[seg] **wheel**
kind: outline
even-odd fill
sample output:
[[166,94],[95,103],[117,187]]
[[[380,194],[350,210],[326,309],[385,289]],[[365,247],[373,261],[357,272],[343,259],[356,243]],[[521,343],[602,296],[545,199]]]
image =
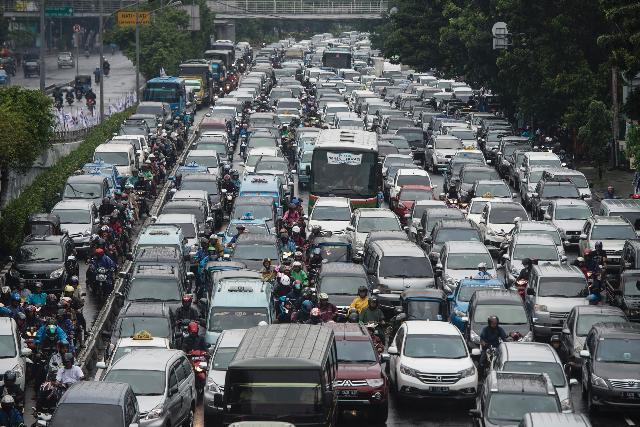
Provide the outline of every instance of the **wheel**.
[[383,405],[378,405],[371,408],[369,414],[369,420],[374,424],[383,425],[386,423],[388,416],[388,402]]
[[598,409],[598,407],[597,406],[593,404],[593,401],[592,392],[590,388],[587,393],[587,398],[586,396],[587,404],[587,411],[589,414],[593,414],[597,413]]
[[182,425],[184,427],[193,427],[194,415],[194,408],[195,407],[191,406],[187,419],[186,418]]

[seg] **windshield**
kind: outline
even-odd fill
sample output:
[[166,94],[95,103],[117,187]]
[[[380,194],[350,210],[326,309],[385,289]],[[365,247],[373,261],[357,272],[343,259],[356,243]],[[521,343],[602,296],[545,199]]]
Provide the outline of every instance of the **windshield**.
[[170,103],[174,103],[178,102],[179,98],[178,89],[176,85],[170,84],[166,84],[158,83],[152,84],[148,83],[144,91],[144,101],[153,101]]
[[[75,183],[73,184],[67,183],[64,188],[63,199],[91,199],[100,198],[102,195],[102,187],[100,184],[92,183],[91,184]],[[84,213],[88,216],[88,211]],[[85,222],[89,222],[88,220]]]
[[279,254],[276,245],[258,244],[246,244],[240,243],[236,245],[233,256],[234,258],[250,260],[262,260],[266,258],[274,260],[279,260]]
[[427,200],[433,200],[433,194],[432,190],[402,189],[399,198],[400,201],[406,201]]
[[410,169],[415,167],[412,160],[404,157],[386,157],[383,164],[383,167],[388,168],[389,168],[393,165],[408,165]]
[[431,186],[431,182],[429,176],[413,175],[400,175],[396,182],[398,186],[411,185],[418,185]]
[[579,198],[579,193],[575,185],[552,185],[546,184],[542,191],[541,197],[546,198]]
[[484,208],[488,202],[486,201],[473,201],[470,207],[469,213],[474,214],[481,214],[484,209]]
[[513,254],[513,259],[520,260],[525,258],[536,259],[540,261],[558,261],[559,259],[558,251],[556,246],[532,244],[517,244]]
[[387,140],[397,148],[400,149],[410,149],[410,145],[409,144],[405,138],[396,138],[392,139]]
[[449,253],[447,257],[447,269],[458,270],[478,270],[478,264],[483,262],[486,263],[488,269],[494,268],[493,260],[488,253]]
[[59,216],[61,224],[87,224],[91,223],[91,216],[89,211],[85,210],[76,210],[65,209],[61,210],[55,210],[51,212]]
[[317,414],[323,410],[322,387],[320,383],[319,372],[311,370],[288,370],[284,368],[272,371],[264,370],[237,370],[229,371],[225,387],[225,394],[228,400],[232,413],[243,414],[266,417],[281,417],[283,413],[288,416],[307,415]]
[[13,358],[17,356],[16,349],[16,338],[12,335],[0,335],[0,359],[7,358]]
[[441,312],[441,302],[436,300],[427,301],[410,299],[406,304],[407,307],[406,311],[407,315],[407,320],[443,320]]
[[152,337],[157,337],[168,338],[171,334],[171,327],[168,319],[160,317],[137,316],[135,317],[128,317],[120,318],[114,332],[116,337],[130,337],[141,331],[148,331]]
[[316,204],[313,209],[311,215],[310,220],[319,221],[349,221],[351,217],[351,209],[347,206],[320,206]]
[[369,287],[368,281],[366,277],[352,276],[332,276],[326,275],[321,277],[321,280],[319,284],[319,288],[322,292],[333,295],[351,295],[356,296],[358,288],[361,286]]
[[609,363],[634,364],[640,364],[640,339],[608,338],[601,338],[597,348],[596,361],[600,362]]
[[250,127],[255,128],[263,127],[268,128],[275,127],[274,119],[271,117],[252,117],[250,120]]
[[337,350],[338,362],[343,363],[377,363],[377,359],[372,346],[369,340],[352,341],[346,340],[336,340],[336,346]]
[[118,405],[112,405],[93,403],[66,403],[66,402],[56,407],[50,426],[53,427],[82,426],[103,427],[111,427],[124,424],[122,407]]
[[119,166],[127,166],[130,164],[129,159],[129,151],[123,151],[121,152],[95,152],[93,160],[94,162],[101,161],[105,163],[111,164]]
[[586,289],[587,285],[584,277],[566,277],[561,280],[548,278],[550,279],[541,278],[537,292],[538,296],[547,297],[554,297],[577,298],[586,296]]
[[358,130],[363,128],[363,123],[361,120],[357,119],[341,119],[340,121],[339,119],[338,127],[341,129],[354,129]]
[[173,224],[179,226],[181,229],[185,238],[190,239],[195,238],[198,236],[197,235],[194,224],[190,223],[172,223],[160,222],[156,222],[156,224]]
[[327,245],[320,245],[322,259],[328,262],[350,262],[349,256],[350,252],[349,250],[349,246],[345,245],[333,245],[329,244]]
[[551,395],[519,393],[509,394],[511,393],[492,393],[488,407],[487,416],[491,422],[497,425],[502,421],[512,421],[515,426],[523,417],[526,413],[538,412],[559,413],[560,411],[555,395]]
[[521,304],[511,304],[507,305],[497,304],[481,304],[476,306],[474,314],[474,321],[482,325],[486,324],[488,316],[497,316],[500,320],[500,324],[527,324],[528,322],[527,316],[523,307]]
[[495,289],[503,289],[503,287],[496,285],[491,285],[489,286],[465,286],[459,287],[458,295],[457,300],[461,302],[468,302],[476,291],[480,290]]
[[576,335],[580,337],[586,337],[594,324],[606,321],[607,322],[616,322],[623,323],[628,321],[624,316],[614,315],[592,314],[581,314],[577,316],[576,331]]
[[202,224],[205,220],[205,215],[203,209],[193,206],[194,205],[188,206],[182,206],[174,204],[166,204],[162,211],[163,214],[191,214],[195,215],[198,222]]
[[218,187],[215,181],[205,180],[200,180],[190,179],[186,180],[183,178],[180,185],[180,190],[199,190],[206,191],[210,195],[218,194]]
[[456,137],[463,140],[471,140],[475,139],[475,135],[473,131],[472,130],[452,129],[448,132],[448,134]]
[[288,164],[286,162],[278,161],[268,161],[262,160],[256,164],[256,173],[259,173],[263,171],[276,171],[283,175],[289,172]]
[[416,130],[410,129],[398,129],[395,134],[403,136],[408,142],[412,146],[424,146],[424,139],[422,130],[416,128]]
[[381,259],[378,273],[378,277],[391,278],[433,278],[433,272],[431,268],[431,263],[424,257],[411,257],[389,256],[385,256]]
[[143,396],[160,395],[164,394],[165,386],[165,371],[147,370],[111,369],[102,380],[106,381],[124,383],[129,383],[136,396]]
[[536,171],[531,171],[528,175],[528,183],[531,184],[537,184],[542,178],[542,177],[544,170],[534,170]]
[[466,184],[472,184],[476,181],[485,179],[489,180],[496,179],[500,179],[500,177],[497,172],[498,171],[492,170],[479,170],[475,171],[463,171],[462,182]]
[[360,216],[357,226],[357,233],[369,233],[373,231],[400,231],[401,227],[398,220],[394,217],[368,217]]
[[557,168],[561,168],[561,163],[559,159],[530,159],[529,162],[529,166],[532,167],[540,167]]
[[558,363],[552,362],[522,361],[511,361],[505,363],[502,370],[508,372],[537,373],[544,373],[548,374],[552,382],[555,387],[563,387],[566,385],[565,376],[562,366]]
[[246,204],[240,205],[236,202],[234,207],[234,211],[232,215],[232,219],[242,219],[248,212],[254,219],[269,219],[273,218],[273,209],[272,205],[258,204],[252,205]]
[[170,301],[181,301],[181,296],[180,289],[176,279],[171,278],[171,280],[162,280],[159,278],[133,278],[127,297],[128,300]]
[[441,138],[442,139],[436,139],[434,147],[436,149],[460,149],[464,148],[462,143],[459,139]]
[[457,335],[433,335],[409,334],[405,340],[404,355],[408,357],[419,358],[456,359],[467,358],[466,346],[461,337]]
[[[185,161],[188,164],[194,161],[197,165],[209,168],[213,168],[218,167],[219,163],[217,157],[213,156],[188,155]],[[198,153],[197,149],[194,153]]]
[[556,220],[586,220],[592,215],[591,210],[588,206],[584,205],[570,205],[568,206],[556,205],[555,210],[554,216]]
[[435,237],[434,242],[440,244],[444,243],[448,241],[480,241],[480,235],[478,230],[474,228],[451,228],[447,229],[444,228],[440,229]]
[[490,212],[489,219],[489,223],[498,224],[512,224],[515,222],[515,218],[518,217],[524,220],[528,220],[528,216],[526,212],[523,208],[505,207],[494,207]]
[[632,240],[637,238],[634,228],[630,225],[624,224],[626,225],[594,225],[591,233],[590,240]]
[[54,262],[63,261],[62,257],[63,255],[61,246],[57,244],[53,244],[49,245],[25,245],[19,248],[18,261],[21,262]]
[[237,347],[219,347],[215,353],[213,357],[212,368],[214,370],[226,370],[231,361],[236,353]]
[[247,329],[256,326],[262,321],[269,323],[267,308],[241,307],[237,308],[219,307],[215,307],[209,312],[208,325],[208,331],[221,331],[229,329]]
[[311,193],[320,196],[327,196],[331,194],[338,196],[345,196],[355,198],[367,198],[374,197],[377,193],[377,153],[373,151],[351,152],[334,149],[325,150],[316,148],[313,153],[310,188]]
[[512,193],[507,185],[503,183],[499,183],[495,184],[479,184],[476,186],[475,195],[479,197],[483,196],[488,193],[494,197],[512,197]]

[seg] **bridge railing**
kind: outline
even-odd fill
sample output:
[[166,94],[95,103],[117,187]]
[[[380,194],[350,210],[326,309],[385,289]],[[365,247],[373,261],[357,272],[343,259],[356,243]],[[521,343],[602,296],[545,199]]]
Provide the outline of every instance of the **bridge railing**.
[[380,14],[387,10],[387,0],[338,0],[334,1],[328,0],[231,0],[218,1],[214,0],[207,2],[214,12],[224,14],[233,14],[240,15],[244,14],[267,15],[320,15],[324,14],[337,15],[366,14]]

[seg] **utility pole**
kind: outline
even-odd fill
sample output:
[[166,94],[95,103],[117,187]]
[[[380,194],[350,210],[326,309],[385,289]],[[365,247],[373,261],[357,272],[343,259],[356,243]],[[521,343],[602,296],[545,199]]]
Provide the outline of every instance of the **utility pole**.
[[136,102],[140,102],[139,92],[140,84],[139,80],[140,60],[140,36],[139,13],[139,0],[138,0],[136,9],[135,28],[135,33],[136,55],[136,85],[135,89],[136,95]]
[[104,43],[103,38],[104,34],[103,21],[103,0],[99,0],[99,58],[100,78],[99,91],[100,89],[99,100],[99,120],[101,124],[104,119],[104,66]]
[[619,167],[618,150],[619,122],[619,114],[618,91],[618,66],[613,66],[611,71],[612,73],[611,77],[612,93],[612,123],[613,141],[612,145],[613,153],[613,167],[615,168]]
[[46,69],[45,62],[46,31],[45,12],[45,0],[41,0],[40,11],[40,40],[39,63],[40,85],[40,90],[44,92],[45,90]]

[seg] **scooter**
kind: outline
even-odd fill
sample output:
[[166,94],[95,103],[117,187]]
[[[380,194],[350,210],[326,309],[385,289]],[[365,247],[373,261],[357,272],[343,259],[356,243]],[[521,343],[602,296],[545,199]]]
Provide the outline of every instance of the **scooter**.
[[200,395],[203,393],[206,382],[208,361],[209,357],[208,352],[204,350],[191,350],[187,355],[187,356],[191,363],[194,370],[195,376],[195,381],[197,393]]

